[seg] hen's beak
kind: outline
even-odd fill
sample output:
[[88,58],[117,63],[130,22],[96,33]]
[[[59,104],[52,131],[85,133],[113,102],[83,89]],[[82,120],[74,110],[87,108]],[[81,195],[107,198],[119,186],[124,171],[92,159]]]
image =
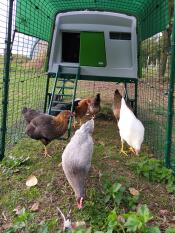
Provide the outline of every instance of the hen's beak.
[[138,155],[139,155],[140,151],[139,149],[135,149],[135,154]]
[[77,205],[78,209],[82,209],[83,207],[83,197],[81,197],[79,202],[77,202]]
[[70,112],[69,115],[69,117],[71,117],[75,116],[75,113],[74,112]]
[[78,203],[77,204],[78,209],[82,209],[83,207],[84,206]]

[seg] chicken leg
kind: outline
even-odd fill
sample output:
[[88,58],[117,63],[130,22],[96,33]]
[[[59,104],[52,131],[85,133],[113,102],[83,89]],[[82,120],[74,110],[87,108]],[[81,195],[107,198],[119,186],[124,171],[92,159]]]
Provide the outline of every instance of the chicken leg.
[[124,143],[125,142],[121,141],[121,147],[120,154],[125,154],[123,155],[128,156],[128,154],[127,154],[125,150],[124,152]]
[[48,152],[47,149],[47,148],[44,144],[44,157],[51,157]]
[[75,130],[76,126],[76,119],[74,115],[73,117],[73,127]]
[[136,155],[136,153],[133,147],[131,147],[130,146],[129,151]]
[[82,119],[80,117],[80,121],[79,124],[81,128],[82,123]]

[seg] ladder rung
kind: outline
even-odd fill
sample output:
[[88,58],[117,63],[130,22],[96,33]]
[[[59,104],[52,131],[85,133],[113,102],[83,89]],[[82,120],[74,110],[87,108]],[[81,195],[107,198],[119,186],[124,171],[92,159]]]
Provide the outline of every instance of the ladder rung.
[[60,103],[59,100],[55,100],[53,101],[51,102],[53,103]]
[[[64,87],[65,90],[66,89],[74,89],[74,87]],[[58,86],[55,88],[63,88],[62,86]]]
[[52,111],[57,112],[61,112],[65,110],[63,110],[57,109],[53,107],[51,108],[51,112],[54,112]]
[[67,82],[71,82],[74,83],[75,81],[75,79],[66,79],[58,78],[57,82],[62,81],[63,83],[63,81]]
[[72,95],[70,94],[59,94],[59,96],[63,96],[72,97]]
[[[60,105],[72,104],[71,100],[70,102],[61,102],[55,101]],[[54,101],[51,102],[54,103]]]

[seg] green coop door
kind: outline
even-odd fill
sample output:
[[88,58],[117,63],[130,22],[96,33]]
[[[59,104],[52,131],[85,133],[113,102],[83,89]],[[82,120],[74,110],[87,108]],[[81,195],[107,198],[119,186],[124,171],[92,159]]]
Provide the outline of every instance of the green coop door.
[[83,66],[102,67],[106,66],[106,55],[105,46],[104,33],[102,32],[81,32],[80,35],[80,65]]

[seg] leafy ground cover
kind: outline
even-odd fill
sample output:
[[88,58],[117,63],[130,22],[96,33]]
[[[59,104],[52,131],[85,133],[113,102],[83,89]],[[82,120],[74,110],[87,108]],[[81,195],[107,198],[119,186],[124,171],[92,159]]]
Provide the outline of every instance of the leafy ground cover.
[[[119,155],[120,143],[116,122],[114,122],[106,109],[95,121],[95,131],[93,135],[94,141],[94,152],[91,170],[87,181],[86,198],[85,207],[81,210],[77,210],[74,195],[66,180],[60,164],[62,151],[67,143],[66,141],[53,141],[48,148],[52,158],[44,158],[42,155],[43,148],[41,143],[27,138],[22,139],[12,150],[9,150],[6,157],[1,164],[0,173],[1,173],[0,180],[0,232],[8,233],[13,232],[30,233],[34,232],[41,233],[52,233],[61,232],[61,219],[56,207],[59,207],[65,214],[71,206],[72,211],[71,216],[72,221],[84,221],[86,224],[86,229],[79,228],[74,232],[122,232],[157,233],[162,232],[171,233],[175,232],[175,205],[174,186],[175,180],[171,171],[163,167],[161,162],[153,158],[151,153],[145,144],[143,146],[141,155],[138,157],[131,155],[127,157]],[[31,175],[35,175],[39,181],[36,186],[29,188],[26,185],[26,180]]]

